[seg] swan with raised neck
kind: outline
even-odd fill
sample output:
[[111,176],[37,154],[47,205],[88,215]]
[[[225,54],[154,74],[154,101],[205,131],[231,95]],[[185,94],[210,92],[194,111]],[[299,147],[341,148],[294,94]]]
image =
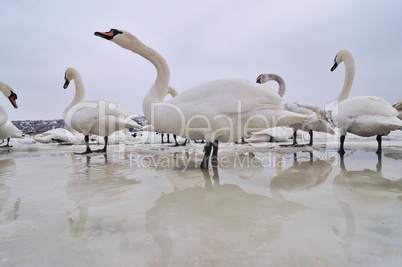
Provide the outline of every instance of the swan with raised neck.
[[72,129],[85,135],[86,151],[78,154],[85,154],[93,152],[89,146],[89,135],[93,134],[104,137],[105,143],[104,148],[94,152],[97,152],[106,153],[108,141],[108,136],[117,131],[127,128],[141,128],[135,121],[130,118],[129,114],[119,103],[105,99],[89,100],[85,100],[85,90],[82,78],[77,69],[71,67],[66,69],[65,74],[65,82],[63,86],[64,90],[68,87],[71,80],[75,80],[76,91],[72,102],[68,105],[63,114],[64,122]]
[[382,148],[381,143],[382,138],[381,135],[390,131],[402,128],[402,121],[398,117],[398,112],[385,100],[376,96],[357,96],[349,98],[349,94],[352,86],[355,72],[355,64],[352,53],[347,50],[341,50],[336,55],[331,71],[335,70],[341,62],[344,62],[345,68],[345,79],[343,87],[334,105],[332,112],[332,118],[334,122],[339,129],[340,135],[340,145],[339,154],[345,155],[344,145],[345,137],[348,132],[364,137],[377,136],[378,147],[376,153],[380,155]]
[[212,158],[217,159],[218,141],[227,142],[235,142],[250,132],[276,126],[287,126],[291,124],[303,121],[309,117],[284,110],[282,99],[275,90],[270,87],[246,80],[236,78],[216,80],[204,83],[182,92],[177,96],[166,102],[162,103],[164,97],[166,96],[169,82],[169,69],[166,62],[157,52],[141,43],[136,37],[126,31],[112,29],[108,32],[95,32],[95,35],[114,42],[120,46],[142,56],[147,59],[157,68],[157,79],[145,97],[143,103],[143,110],[147,120],[159,130],[194,140],[206,140],[204,159],[201,164],[202,169],[208,167],[208,161],[213,147]]
[[111,41],[124,48],[138,54],[146,59],[152,63],[155,67],[157,71],[157,75],[156,79],[154,83],[148,92],[143,101],[143,111],[146,118],[149,119],[151,116],[151,107],[152,103],[160,103],[164,101],[164,99],[168,93],[168,89],[170,76],[170,70],[164,58],[158,53],[153,49],[145,45],[136,37],[130,33],[123,30],[112,29],[106,33],[97,32],[94,34]]
[[345,78],[342,90],[337,98],[337,103],[339,103],[348,98],[353,84],[355,73],[355,62],[353,56],[351,52],[347,50],[340,50],[335,57],[333,66],[330,71],[334,71],[341,62],[344,62],[345,68]]

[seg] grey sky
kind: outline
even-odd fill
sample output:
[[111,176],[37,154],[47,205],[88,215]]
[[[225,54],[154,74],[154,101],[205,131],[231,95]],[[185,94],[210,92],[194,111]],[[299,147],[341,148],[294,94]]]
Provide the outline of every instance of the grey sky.
[[336,54],[340,49],[348,49],[353,53],[356,63],[356,75],[351,95],[377,95],[392,103],[402,98],[401,88],[402,36],[400,29],[402,22],[402,1],[382,1],[352,0],[330,1],[321,0],[313,1],[284,0],[278,1],[220,1],[214,0],[192,1],[177,0],[173,1],[84,1],[80,0],[60,1],[18,1],[6,0],[0,2],[1,39],[0,44],[0,80],[12,86],[18,94],[19,109],[15,110],[4,97],[0,102],[12,120],[33,119],[61,119],[65,107],[71,102],[74,95],[74,84],[64,91],[64,72],[67,67],[74,67],[79,70],[85,83],[87,99],[105,98],[117,101],[131,113],[142,113],[142,100],[156,78],[156,72],[152,64],[138,55],[93,35],[95,31],[107,31],[111,28],[124,29],[135,35],[145,44],[153,48],[165,58],[171,70],[170,84],[180,92],[199,84],[215,79],[238,77],[254,81],[259,74],[269,72],[281,75],[288,86],[283,101],[305,101],[322,107],[336,98],[342,88],[344,77],[343,63],[334,73],[329,72]]

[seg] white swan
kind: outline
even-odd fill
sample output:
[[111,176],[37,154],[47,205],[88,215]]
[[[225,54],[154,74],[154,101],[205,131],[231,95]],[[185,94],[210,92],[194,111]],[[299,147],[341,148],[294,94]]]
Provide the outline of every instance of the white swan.
[[393,104],[393,106],[398,112],[398,118],[402,120],[402,99],[397,102]]
[[[16,102],[17,96],[13,89],[8,85],[3,82],[0,81],[0,90],[4,95],[5,97],[9,99],[14,108],[18,108],[18,106]],[[8,119],[8,115],[4,108],[0,105],[0,126],[6,123]]]
[[227,142],[235,142],[250,132],[253,132],[276,126],[285,126],[305,120],[307,116],[294,113],[284,110],[281,98],[275,90],[267,86],[240,79],[224,79],[207,82],[185,91],[165,103],[162,102],[167,93],[170,75],[170,70],[164,58],[155,51],[141,43],[138,39],[127,31],[112,29],[108,32],[95,32],[95,35],[111,41],[122,47],[140,55],[148,60],[156,67],[157,75],[155,82],[143,100],[143,111],[145,116],[158,130],[184,137],[191,140],[203,140],[207,142],[201,168],[207,168],[212,148],[213,146],[212,160],[217,161],[218,141]]
[[76,131],[71,132],[63,128],[55,128],[45,132],[40,135],[36,136],[34,136],[34,140],[41,143],[50,143],[54,142],[59,143],[68,143],[77,144],[79,143],[78,134]]
[[11,138],[23,138],[22,133],[22,131],[15,126],[10,120],[7,120],[6,123],[1,126],[0,127],[0,140],[8,139],[7,140],[7,144],[0,147],[12,147],[9,145],[10,139]]
[[[126,127],[125,129],[118,131],[115,132],[108,136],[108,144],[110,145],[114,145],[116,144],[129,142],[133,140],[134,138],[128,130]],[[100,138],[98,135],[96,138],[97,143],[104,144],[104,138]]]
[[[310,136],[310,142],[306,145],[311,146],[313,145],[313,131],[318,132],[323,132],[332,134],[336,134],[335,133],[332,128],[331,123],[328,117],[324,111],[318,107],[308,103],[299,101],[285,103],[285,109],[296,113],[309,115],[310,114],[315,113],[316,117],[307,123],[298,123],[290,125],[293,130],[293,144],[290,146],[300,146],[297,142],[297,130],[300,130],[308,132]],[[262,74],[257,77],[257,83],[264,83],[270,80],[274,80],[278,82],[279,86],[278,92],[283,98],[286,88],[285,84],[283,80],[279,75],[273,74]]]
[[67,88],[71,80],[74,80],[76,89],[75,96],[70,105],[68,105],[64,112],[63,117],[66,123],[70,128],[75,130],[84,134],[86,146],[86,151],[82,154],[93,153],[89,146],[89,135],[92,134],[104,136],[105,144],[103,149],[94,152],[106,152],[108,140],[108,136],[117,131],[127,128],[141,128],[135,121],[131,119],[128,112],[116,102],[104,99],[92,100],[84,100],[85,96],[85,90],[82,78],[78,71],[73,68],[67,68],[65,75],[65,80],[64,89]]
[[285,142],[288,140],[290,136],[285,127],[272,127],[274,128],[269,128],[252,134],[252,135],[245,141],[254,143],[263,142]]
[[[14,126],[8,118],[8,115],[5,109],[0,105],[0,140],[3,139],[7,139],[7,145],[4,146],[9,146],[9,138],[13,136],[12,135],[17,133],[17,129],[19,132],[19,129]],[[14,108],[18,108],[18,106],[16,102],[17,96],[13,89],[8,85],[3,82],[0,81],[0,90],[4,95],[6,97],[9,99]]]
[[345,137],[348,132],[364,137],[377,136],[378,148],[376,153],[381,154],[381,134],[398,129],[402,127],[402,121],[398,119],[398,111],[391,106],[386,100],[376,96],[359,96],[348,98],[353,82],[355,71],[355,63],[351,52],[347,50],[340,50],[337,54],[334,60],[334,64],[330,71],[335,70],[340,63],[344,61],[345,67],[345,79],[343,88],[333,106],[332,117],[334,122],[340,130],[340,146],[339,153],[343,155],[345,153],[344,148],[344,143]]

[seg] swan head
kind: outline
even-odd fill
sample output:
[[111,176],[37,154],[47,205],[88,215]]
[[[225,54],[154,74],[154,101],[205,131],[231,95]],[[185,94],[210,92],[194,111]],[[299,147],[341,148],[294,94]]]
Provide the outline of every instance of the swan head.
[[95,32],[94,34],[99,37],[109,40],[126,49],[132,50],[136,48],[132,46],[134,45],[132,44],[142,44],[140,40],[130,33],[124,30],[110,29],[110,31],[106,32]]
[[2,82],[0,82],[0,90],[2,91],[6,98],[8,98],[11,103],[12,104],[14,108],[18,108],[18,106],[16,102],[17,96],[17,95],[12,88],[8,85]]
[[66,69],[65,74],[65,78],[64,76],[65,82],[63,86],[64,89],[67,89],[69,85],[69,83],[73,80],[75,76],[78,71],[75,69],[70,67]]
[[340,50],[336,55],[334,60],[334,64],[331,69],[331,71],[334,71],[340,63],[344,61],[345,59],[353,57],[350,51],[346,50]]
[[256,83],[264,84],[265,83],[271,80],[278,80],[276,79],[278,75],[267,73],[263,74],[260,74],[256,79]]
[[279,85],[278,92],[278,93],[282,98],[286,90],[286,86],[284,80],[278,75],[277,74],[265,73],[266,74],[261,74],[257,77],[256,82],[262,84],[267,82],[271,80],[277,81]]
[[257,77],[256,82],[257,83],[258,83],[262,84],[267,82],[268,80],[268,74],[261,74]]

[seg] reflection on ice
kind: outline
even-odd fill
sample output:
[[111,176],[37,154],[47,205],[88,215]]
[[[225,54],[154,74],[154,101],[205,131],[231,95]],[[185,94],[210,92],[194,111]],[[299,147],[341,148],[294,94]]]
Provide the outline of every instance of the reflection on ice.
[[359,139],[349,141],[346,155],[340,163],[336,143],[329,149],[318,144],[311,148],[281,148],[272,144],[261,147],[250,145],[227,145],[221,149],[218,167],[203,171],[199,167],[203,155],[201,146],[173,147],[155,145],[124,147],[111,146],[107,155],[97,154],[86,156],[72,154],[78,149],[73,147],[37,144],[14,145],[13,152],[0,154],[0,263],[12,266],[53,266],[59,264],[71,266],[129,266],[133,265],[144,266],[240,266],[341,266],[357,264],[363,266],[398,266],[401,257],[402,219],[400,215],[402,196],[400,165],[402,157],[399,145],[384,145],[383,159],[377,159],[372,147],[366,150],[350,148],[366,146]]
[[[0,212],[2,212],[4,206],[7,202],[9,200],[11,187],[6,184],[7,180],[14,175],[16,167],[16,162],[12,159],[1,159],[0,162]],[[21,200],[18,198],[15,203],[13,209],[9,210],[4,213],[5,217],[4,221],[7,222],[16,220],[19,217],[18,212]],[[0,225],[2,220],[0,218]]]
[[[108,163],[107,158],[102,156],[100,160],[96,157],[86,156],[86,163],[84,166],[74,153],[71,157],[72,163],[74,170],[66,186],[66,193],[72,200],[76,202],[76,206],[78,211],[78,219],[68,218],[70,225],[70,232],[73,237],[79,237],[84,234],[89,214],[88,209],[93,208],[100,207],[104,208],[124,200],[126,192],[129,192],[139,181],[132,179],[127,179],[124,174],[120,173],[119,169],[106,167]],[[72,211],[73,215],[76,212]],[[78,158],[82,158],[80,155]]]
[[355,171],[347,171],[346,165],[348,161],[342,157],[340,165],[341,169],[340,174],[335,177],[333,183],[333,192],[345,216],[345,229],[343,234],[338,228],[334,227],[335,234],[340,236],[342,245],[350,246],[354,242],[367,240],[367,242],[372,244],[373,239],[382,238],[387,238],[387,243],[393,246],[396,245],[401,249],[400,236],[398,237],[401,233],[394,232],[394,225],[392,221],[385,222],[384,214],[394,213],[392,210],[401,205],[402,195],[402,179],[394,181],[385,177],[382,172],[382,158],[379,154],[377,164],[373,164],[374,170],[366,168]]
[[[161,255],[158,260],[158,266],[176,265],[191,265],[200,260],[205,263],[213,265],[222,262],[229,265],[235,265],[244,258],[253,255],[256,259],[256,264],[260,262],[259,257],[267,253],[271,243],[279,237],[282,230],[282,223],[288,220],[291,215],[306,209],[305,205],[285,200],[278,200],[265,196],[246,193],[240,186],[233,184],[221,184],[219,177],[219,167],[212,170],[193,169],[194,173],[198,173],[197,177],[203,175],[205,186],[195,186],[163,195],[156,201],[156,205],[146,213],[147,230],[161,249]],[[200,259],[191,255],[205,255],[208,259]]]
[[321,185],[325,181],[332,170],[332,164],[335,160],[334,156],[325,160],[317,159],[313,159],[312,153],[310,151],[310,160],[306,161],[297,161],[297,156],[295,153],[294,156],[293,165],[283,170],[278,163],[277,174],[271,181],[270,187],[273,194],[277,197],[282,197],[280,191],[289,192],[296,192],[302,190],[307,190],[313,187]]

